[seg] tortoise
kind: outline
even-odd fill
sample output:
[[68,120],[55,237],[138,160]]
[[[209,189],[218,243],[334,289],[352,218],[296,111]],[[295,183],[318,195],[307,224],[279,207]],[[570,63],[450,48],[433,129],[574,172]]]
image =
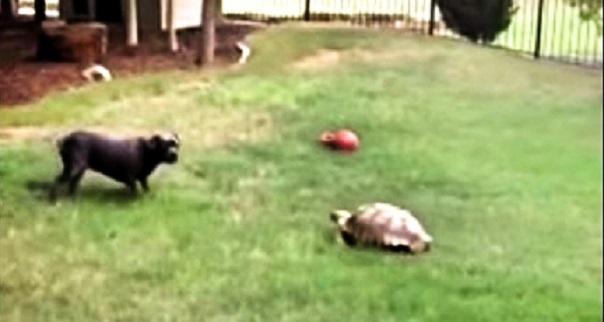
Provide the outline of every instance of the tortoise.
[[414,254],[422,252],[428,251],[433,240],[420,223],[409,211],[387,203],[375,203],[360,206],[354,213],[346,210],[336,210],[330,213],[330,218],[338,227],[341,236],[344,242],[350,246],[362,245],[376,247],[388,250]]

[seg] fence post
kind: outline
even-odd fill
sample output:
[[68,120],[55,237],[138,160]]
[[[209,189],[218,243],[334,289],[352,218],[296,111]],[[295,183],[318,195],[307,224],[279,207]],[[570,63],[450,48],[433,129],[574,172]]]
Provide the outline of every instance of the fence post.
[[541,40],[542,26],[543,10],[544,0],[539,0],[538,7],[538,13],[536,31],[536,36],[534,54],[534,58],[538,59],[539,57],[540,59],[541,52],[540,54],[541,48]]
[[430,15],[429,28],[428,32],[431,37],[434,33],[435,23],[435,14],[436,4],[436,0],[431,0],[430,5]]
[[200,41],[198,51],[197,59],[196,63],[199,65],[204,67],[213,63],[215,56],[215,36],[216,38],[215,23],[216,17],[215,8],[216,0],[204,0],[202,4],[201,21],[201,34],[199,40]]
[[310,21],[310,0],[306,0],[305,3],[304,20],[305,21]]

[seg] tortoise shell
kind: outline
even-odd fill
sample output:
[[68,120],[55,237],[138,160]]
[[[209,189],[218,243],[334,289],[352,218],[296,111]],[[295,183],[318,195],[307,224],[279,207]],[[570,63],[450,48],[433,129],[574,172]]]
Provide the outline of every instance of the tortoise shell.
[[385,203],[373,203],[375,204],[364,205],[358,208],[354,213],[344,210],[336,210],[330,214],[330,219],[337,224],[342,238],[348,245],[353,246],[358,244],[383,248],[395,251],[417,253],[429,250],[430,245],[433,239],[424,229],[418,220],[407,210]]

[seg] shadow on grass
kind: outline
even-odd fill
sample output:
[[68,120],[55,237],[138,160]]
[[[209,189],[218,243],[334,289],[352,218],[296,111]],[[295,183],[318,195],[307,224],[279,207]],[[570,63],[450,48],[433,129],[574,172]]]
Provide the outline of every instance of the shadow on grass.
[[[345,250],[370,254],[372,253],[395,257],[410,257],[417,256],[418,254],[412,253],[408,246],[398,246],[376,245],[367,245],[356,241],[348,240],[336,229],[331,229],[329,230],[325,229],[323,233],[323,239],[329,244],[335,244]],[[429,252],[432,246],[428,246],[427,252]]]
[[65,190],[60,191],[56,199],[51,198],[50,193],[53,186],[53,182],[47,181],[41,181],[31,180],[26,182],[26,188],[36,199],[46,201],[53,203],[59,200],[78,200],[78,199],[101,203],[109,202],[112,203],[131,203],[143,197],[143,193],[139,192],[135,195],[130,192],[126,187],[109,187],[97,185],[90,185],[80,186],[74,196],[69,196]]

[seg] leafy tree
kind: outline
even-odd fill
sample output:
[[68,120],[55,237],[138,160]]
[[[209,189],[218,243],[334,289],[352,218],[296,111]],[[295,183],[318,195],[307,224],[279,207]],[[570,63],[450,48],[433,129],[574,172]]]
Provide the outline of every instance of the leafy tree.
[[504,31],[509,25],[516,10],[513,4],[513,0],[436,0],[444,21],[447,27],[475,42],[492,42],[500,32]]
[[602,0],[566,0],[567,3],[573,7],[577,7],[579,10],[579,14],[582,20],[591,22],[595,23],[600,33],[602,32]]

